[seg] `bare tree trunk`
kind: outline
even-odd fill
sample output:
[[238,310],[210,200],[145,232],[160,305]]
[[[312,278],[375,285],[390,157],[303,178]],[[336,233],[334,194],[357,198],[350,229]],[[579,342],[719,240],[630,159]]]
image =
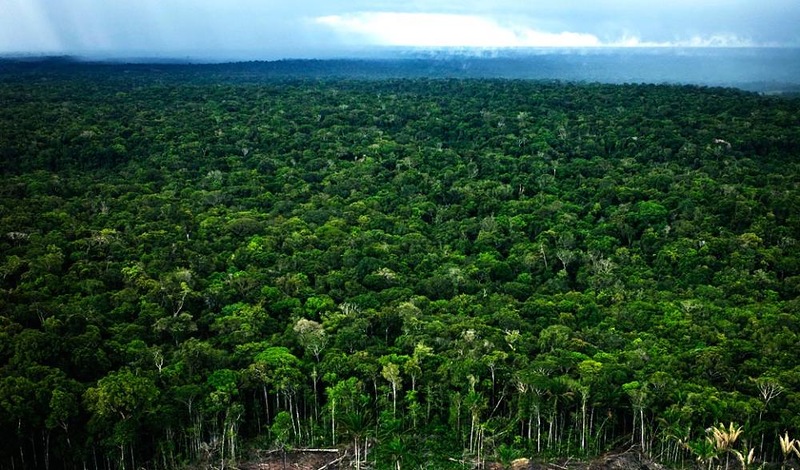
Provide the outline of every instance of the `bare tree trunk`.
[[335,426],[335,399],[331,399],[331,428],[332,444],[331,442],[332,447],[336,445]]
[[396,411],[397,391],[397,385],[395,381],[391,382],[392,387],[393,407],[393,418],[396,418]]
[[298,443],[302,442],[302,429],[300,415],[300,409],[299,405],[295,400],[295,416],[297,424],[297,430],[296,437],[295,441]]
[[469,437],[469,445],[468,447],[470,452],[474,452],[475,440],[475,436],[474,438],[475,430],[475,425],[476,417],[474,413],[472,413],[471,420],[470,432]]
[[354,439],[355,464],[355,466],[356,470],[360,470],[360,452],[358,439],[357,435]]
[[32,432],[29,439],[30,439],[32,451],[32,455],[34,466],[34,468],[39,468],[38,455],[36,448],[36,441],[35,436]]
[[44,458],[45,470],[49,470],[50,464],[49,466],[50,460],[49,462],[50,456],[49,458],[50,438],[50,432],[49,430],[45,433],[44,437],[45,443],[45,453]]
[[267,419],[267,424],[270,424],[270,414],[269,410],[270,410],[268,393],[266,385],[262,385],[262,389],[264,398],[265,407],[265,411]]
[[20,443],[19,448],[19,452],[21,460],[22,465],[23,469],[25,467],[25,463],[24,450],[22,443]]
[[581,433],[580,437],[581,445],[581,450],[585,452],[586,448],[587,416],[587,408],[588,394],[582,394],[581,407]]
[[232,422],[227,422],[225,426],[224,431],[223,439],[227,439],[228,443],[227,447],[229,449],[228,453],[229,455],[228,460],[231,465],[235,465],[235,449],[234,430],[234,426]]
[[594,413],[595,410],[593,406],[590,410],[589,425],[588,429],[589,431],[589,435],[590,437],[593,429]]
[[538,402],[535,408],[536,412],[536,426],[537,426],[536,430],[537,452],[541,452],[541,409]]
[[483,430],[479,427],[477,434],[477,464],[478,464],[477,468],[481,469],[483,468],[482,461],[483,439]]
[[223,470],[225,469],[225,426],[227,419],[228,411],[226,410],[225,417],[223,421],[221,441],[220,456],[221,462],[219,467]]
[[640,419],[641,437],[641,444],[642,452],[646,454],[646,455],[650,455],[649,454],[645,446],[645,430],[643,412],[643,407],[640,407],[639,410]]
[[432,408],[433,396],[430,386],[428,386],[427,389],[427,395],[426,400],[427,404],[426,419],[428,421],[430,421],[430,417]]
[[[317,420],[319,419],[318,392],[318,384],[316,367],[314,367],[312,374],[313,381],[314,395],[314,419]],[[313,437],[313,432],[312,435]]]
[[532,431],[533,417],[529,415],[528,417],[527,426],[527,439],[529,442],[532,438]]
[[298,429],[297,425],[295,421],[294,401],[291,395],[287,394],[289,413],[291,419],[292,429],[296,437],[298,434]]

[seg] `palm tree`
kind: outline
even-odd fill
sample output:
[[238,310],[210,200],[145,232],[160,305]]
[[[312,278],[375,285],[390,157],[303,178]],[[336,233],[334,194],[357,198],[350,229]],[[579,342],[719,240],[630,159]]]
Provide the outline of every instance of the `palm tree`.
[[706,438],[693,441],[686,444],[686,446],[696,457],[698,462],[707,465],[707,469],[710,470],[713,462],[717,457],[716,449],[712,440],[707,435]]
[[[355,457],[355,466],[356,470],[360,470],[361,461],[366,457],[366,439],[371,429],[371,420],[368,411],[354,410],[345,413],[341,416],[339,421],[345,432],[353,441]],[[365,440],[363,448],[361,445],[361,439]],[[362,450],[364,455],[362,457]]]
[[731,421],[727,429],[721,423],[717,426],[713,426],[710,430],[711,436],[707,439],[712,443],[719,454],[726,454],[726,459],[725,468],[728,469],[729,459],[728,452],[733,452],[733,446],[743,432],[743,428],[735,425]]
[[383,446],[385,452],[393,463],[394,470],[401,470],[401,466],[404,459],[408,457],[408,448],[405,441],[399,436],[394,436],[387,442]]
[[783,460],[782,469],[784,469],[789,458],[793,451],[799,458],[800,456],[800,444],[797,440],[789,438],[788,432],[785,432],[784,436],[779,436],[780,443],[783,456]]

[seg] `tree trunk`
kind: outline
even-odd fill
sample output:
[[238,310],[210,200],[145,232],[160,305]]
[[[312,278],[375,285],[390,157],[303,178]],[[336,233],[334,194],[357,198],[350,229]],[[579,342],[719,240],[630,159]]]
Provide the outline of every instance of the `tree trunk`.
[[540,404],[535,405],[536,417],[536,435],[537,449],[537,453],[541,453],[541,413]]
[[[318,379],[317,374],[316,367],[314,367],[312,374],[314,394],[314,419],[317,420],[319,419],[318,402]],[[312,435],[313,437],[313,432]]]
[[[590,437],[593,429],[594,417],[594,412],[595,410],[593,406],[590,410],[589,421],[588,432],[588,434]],[[599,448],[598,451],[599,453]]]
[[641,444],[642,452],[646,454],[647,455],[648,454],[647,450],[645,446],[645,430],[643,412],[643,407],[640,407],[639,410],[640,419],[641,439]]
[[265,384],[262,387],[264,399],[265,407],[265,412],[267,420],[267,425],[271,424],[270,423],[269,400],[267,388]]
[[331,428],[332,444],[331,442],[332,447],[336,445],[335,428],[335,399],[331,399]]
[[356,470],[360,470],[360,456],[359,441],[357,435],[354,439],[355,464],[355,466]]
[[235,462],[236,460],[236,436],[237,434],[236,429],[236,425],[235,421],[232,421],[229,426],[229,446],[231,459]]
[[[296,437],[298,434],[298,426],[295,421],[294,401],[292,396],[287,394],[288,402],[289,414],[291,418],[292,429]],[[299,424],[299,419],[298,422]]]
[[527,439],[529,442],[532,438],[532,431],[533,417],[529,415],[528,417],[527,424],[527,432],[526,430],[527,435]]
[[475,424],[476,418],[474,412],[471,417],[471,422],[468,448],[470,452],[474,452],[474,442]]
[[581,407],[581,434],[580,438],[581,444],[581,450],[585,452],[586,448],[586,441],[587,421],[586,423],[587,415],[587,409],[586,409],[588,398],[588,394],[582,394]]
[[221,440],[220,457],[221,461],[220,466],[221,470],[225,470],[225,431],[227,419],[228,412],[227,409],[223,421]]
[[396,418],[396,411],[397,391],[397,385],[395,381],[391,381],[392,387],[393,407],[393,418]]
[[44,460],[45,470],[49,470],[50,466],[49,463],[50,456],[49,458],[50,438],[50,431],[48,430],[45,434],[44,438],[45,442],[45,451]]

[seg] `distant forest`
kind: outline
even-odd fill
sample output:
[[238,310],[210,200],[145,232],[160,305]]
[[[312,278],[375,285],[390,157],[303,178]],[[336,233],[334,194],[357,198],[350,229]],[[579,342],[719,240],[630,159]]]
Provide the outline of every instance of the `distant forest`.
[[276,64],[304,71],[271,75],[258,66],[121,65],[53,63],[3,63],[0,82],[0,469],[113,469],[234,468],[261,450],[347,446],[354,468],[470,468],[488,461],[507,465],[516,457],[586,459],[615,448],[631,448],[671,467],[739,468],[798,463],[800,421],[800,99],[763,96],[735,89],[636,84],[619,85],[512,80],[403,78],[324,78],[324,62]]

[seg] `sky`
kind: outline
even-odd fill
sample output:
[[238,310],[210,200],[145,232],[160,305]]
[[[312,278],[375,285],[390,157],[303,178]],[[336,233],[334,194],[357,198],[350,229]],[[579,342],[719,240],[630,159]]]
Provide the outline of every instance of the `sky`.
[[63,54],[110,57],[134,56],[223,59],[268,59],[346,56],[352,52],[406,46],[427,48],[464,47],[493,48],[526,47],[800,47],[800,0],[407,0],[402,2],[379,0],[0,0],[0,54]]

